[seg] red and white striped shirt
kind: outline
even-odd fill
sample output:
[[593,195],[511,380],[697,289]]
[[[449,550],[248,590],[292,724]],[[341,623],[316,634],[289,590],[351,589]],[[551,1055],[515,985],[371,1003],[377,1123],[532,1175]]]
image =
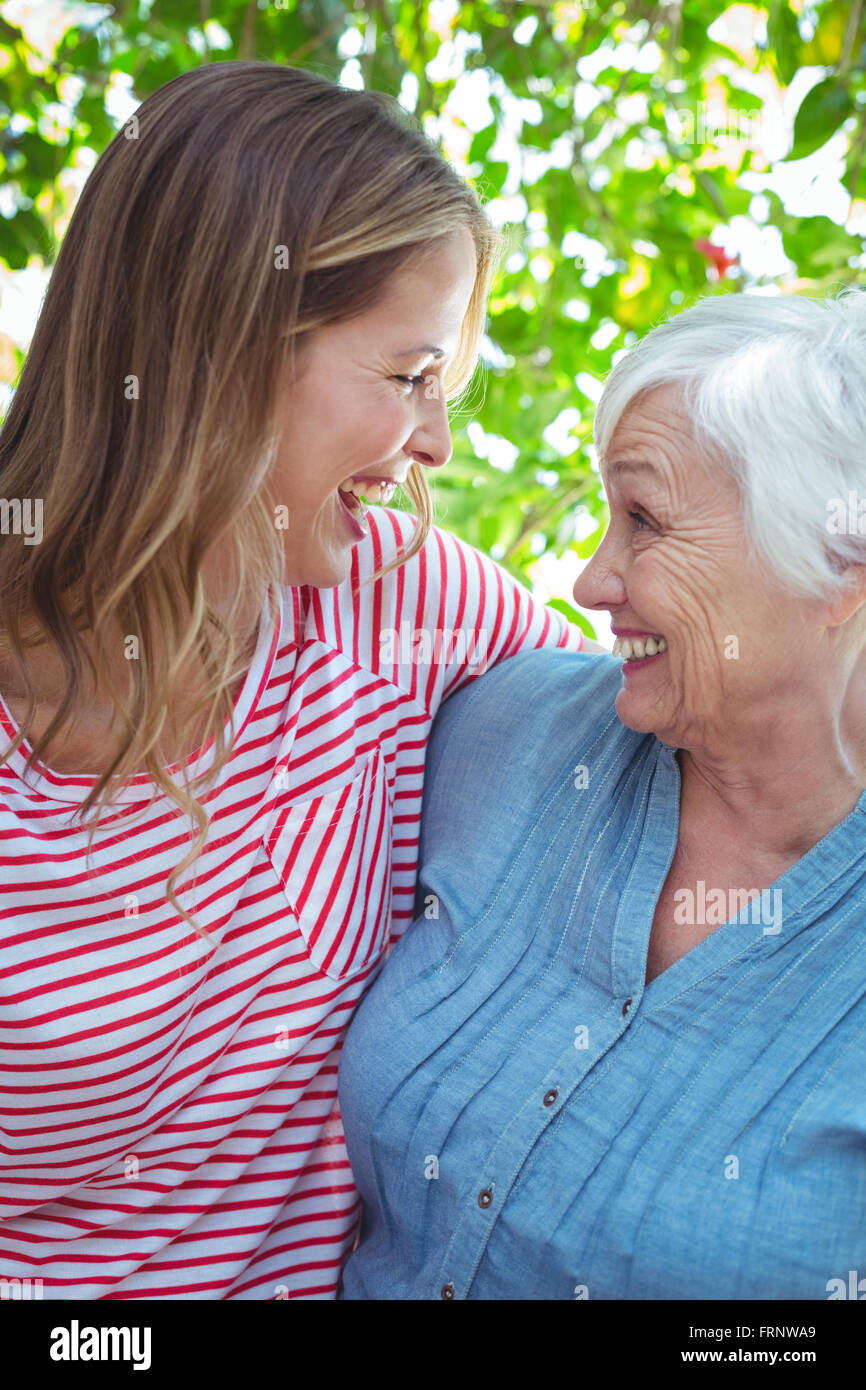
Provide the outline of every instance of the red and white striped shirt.
[[[405,514],[373,507],[347,582],[333,589],[284,588],[274,630],[262,617],[256,654],[234,706],[236,735],[230,759],[204,801],[211,818],[206,850],[181,879],[180,899],[211,939],[199,938],[168,904],[165,879],[189,848],[190,822],[141,775],[119,792],[86,864],[86,829],[69,820],[95,779],[38,768],[24,780],[25,744],[0,771],[0,1296],[17,1296],[30,1278],[30,1297],[98,1299],[172,1298],[223,1299],[334,1298],[343,1257],[353,1242],[359,1211],[338,1111],[336,1081],[341,1040],[360,995],[413,915],[425,746],[439,702],[491,664],[529,646],[581,647],[580,631],[537,602],[490,559],[435,527],[420,554],[382,580],[353,589],[409,542],[414,522]],[[1,700],[0,721],[7,739],[17,730]],[[203,770],[214,756],[211,743],[191,759]]]

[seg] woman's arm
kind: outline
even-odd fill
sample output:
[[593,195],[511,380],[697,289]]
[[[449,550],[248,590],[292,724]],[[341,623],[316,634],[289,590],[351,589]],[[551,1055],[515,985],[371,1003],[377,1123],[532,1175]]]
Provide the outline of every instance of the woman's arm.
[[[497,664],[523,651],[548,648],[597,653],[603,651],[559,612],[534,599],[529,591],[491,558],[446,530],[434,525],[422,550],[403,566],[387,574],[370,589],[362,604],[370,619],[358,633],[356,661],[410,694],[433,715],[442,701]],[[362,584],[378,569],[390,563],[411,538],[413,522],[408,514],[375,507],[369,509],[370,533],[367,543],[356,548],[357,578]]]

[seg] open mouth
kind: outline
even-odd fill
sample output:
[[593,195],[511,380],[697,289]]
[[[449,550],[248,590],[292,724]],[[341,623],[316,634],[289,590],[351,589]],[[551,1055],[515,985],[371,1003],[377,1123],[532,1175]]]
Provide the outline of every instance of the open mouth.
[[613,644],[612,655],[621,656],[624,661],[641,661],[661,654],[668,649],[666,641],[662,636],[648,635],[644,638],[622,638],[617,636]]
[[352,477],[338,487],[338,491],[345,507],[359,522],[363,522],[369,505],[387,505],[392,499],[397,489],[397,483],[391,478]]

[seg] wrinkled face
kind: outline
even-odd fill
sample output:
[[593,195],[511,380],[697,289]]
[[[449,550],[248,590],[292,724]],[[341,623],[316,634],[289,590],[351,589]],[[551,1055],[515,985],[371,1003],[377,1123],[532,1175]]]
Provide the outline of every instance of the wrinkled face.
[[773,585],[749,558],[737,486],[701,457],[676,387],[667,386],[648,392],[624,412],[600,466],[610,509],[610,522],[602,542],[575,585],[574,600],[583,607],[609,609],[613,630],[625,641],[664,638],[664,649],[654,656],[623,660],[623,684],[616,701],[619,719],[638,732],[652,732],[673,747],[718,749],[765,726],[779,700],[814,699],[812,653],[820,633],[819,605],[795,598]]
[[352,549],[366,535],[365,506],[354,494],[364,494],[369,502],[389,500],[388,486],[403,483],[413,460],[427,467],[441,467],[449,460],[452,450],[442,374],[453,356],[476,278],[476,252],[471,234],[463,228],[406,262],[391,278],[375,307],[356,317],[324,327],[311,335],[299,360],[299,377],[287,387],[281,444],[271,486],[274,504],[288,508],[288,527],[285,531],[286,584],[331,587],[348,578]]

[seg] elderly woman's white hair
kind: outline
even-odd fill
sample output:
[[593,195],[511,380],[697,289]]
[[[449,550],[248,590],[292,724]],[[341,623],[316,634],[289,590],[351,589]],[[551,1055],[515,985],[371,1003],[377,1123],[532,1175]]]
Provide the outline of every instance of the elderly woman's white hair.
[[851,287],[824,301],[791,295],[769,297],[737,293],[708,298],[657,327],[615,365],[606,382],[595,416],[595,439],[600,457],[606,459],[615,428],[624,411],[649,389],[678,383],[706,467],[723,469],[740,487],[747,538],[754,554],[794,596],[831,599],[840,593],[842,568],[851,563],[866,563],[866,534],[834,534],[827,520],[836,502],[848,512],[849,493],[866,500],[866,291]]

